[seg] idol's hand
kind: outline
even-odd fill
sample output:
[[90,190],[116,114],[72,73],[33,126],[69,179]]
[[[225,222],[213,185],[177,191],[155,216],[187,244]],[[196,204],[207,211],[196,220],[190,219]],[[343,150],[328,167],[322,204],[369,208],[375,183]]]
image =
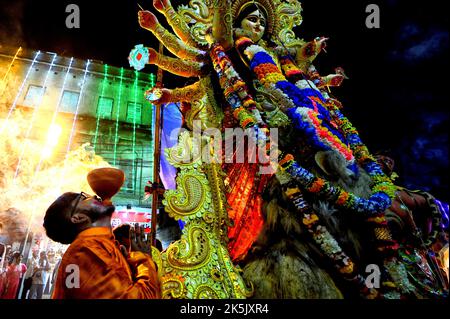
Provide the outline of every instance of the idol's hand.
[[329,81],[329,86],[341,86],[342,83],[345,78],[343,75],[338,74],[334,74],[327,77],[327,78]]
[[327,42],[325,42],[329,40],[329,38],[325,37],[319,37],[314,40],[316,43],[317,48],[318,46],[319,51],[324,50],[326,52],[325,48],[327,47]]
[[139,11],[138,14],[138,20],[141,27],[147,30],[154,30],[154,29],[159,23],[159,22],[155,15],[149,11]]
[[161,12],[165,10],[166,9],[171,6],[170,0],[153,0],[153,5],[157,10]]
[[158,100],[153,103],[157,105],[164,104],[170,102],[172,94],[172,90],[164,88],[160,88],[161,96]]
[[140,226],[135,226],[135,227],[131,229],[131,251],[138,251],[151,255],[152,246],[151,244],[151,240],[150,236],[146,236],[144,231],[144,227]]
[[169,89],[163,88],[156,88],[158,89],[153,89],[146,92],[145,93],[146,97],[150,97],[151,98],[147,98],[152,104],[157,105],[165,104],[171,102],[172,102],[172,96],[173,91]]
[[148,47],[149,59],[147,63],[150,64],[155,64],[157,61],[159,53],[154,49],[150,47]]

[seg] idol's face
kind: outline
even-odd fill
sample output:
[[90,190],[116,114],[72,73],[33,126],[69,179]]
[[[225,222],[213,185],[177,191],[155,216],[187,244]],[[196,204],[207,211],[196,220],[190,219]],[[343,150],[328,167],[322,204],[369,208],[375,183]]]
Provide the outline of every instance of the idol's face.
[[251,34],[251,38],[253,42],[257,42],[263,37],[266,27],[266,19],[263,14],[259,10],[255,10],[255,11],[251,13],[242,20],[241,24],[241,28]]

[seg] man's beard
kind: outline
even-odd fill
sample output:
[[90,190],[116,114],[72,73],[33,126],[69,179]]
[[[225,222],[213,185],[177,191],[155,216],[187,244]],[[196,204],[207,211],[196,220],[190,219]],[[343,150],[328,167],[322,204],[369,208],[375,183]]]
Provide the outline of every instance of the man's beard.
[[108,205],[104,214],[107,215],[112,216],[112,214],[113,214],[115,210],[115,206],[114,205],[110,205],[109,207]]
[[109,206],[103,206],[101,209],[91,210],[89,217],[91,218],[92,222],[94,222],[106,216],[111,217],[113,213],[115,210],[115,206],[111,205]]

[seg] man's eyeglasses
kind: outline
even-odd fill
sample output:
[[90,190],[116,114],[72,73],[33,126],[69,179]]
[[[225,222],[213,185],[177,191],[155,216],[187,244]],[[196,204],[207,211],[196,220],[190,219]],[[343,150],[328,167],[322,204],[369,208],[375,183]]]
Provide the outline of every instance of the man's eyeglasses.
[[96,200],[100,202],[102,202],[102,200],[99,196],[95,195],[92,196],[84,192],[81,192],[77,197],[75,204],[71,212],[70,216],[72,217],[79,203],[82,199],[84,200],[92,197]]

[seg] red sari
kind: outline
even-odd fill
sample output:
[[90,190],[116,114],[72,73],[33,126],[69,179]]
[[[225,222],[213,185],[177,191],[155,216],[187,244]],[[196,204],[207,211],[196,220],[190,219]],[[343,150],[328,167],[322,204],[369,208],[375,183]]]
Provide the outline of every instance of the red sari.
[[2,296],[1,298],[3,291],[5,278],[6,274],[4,274],[4,273],[0,271],[0,299],[2,299]]
[[16,297],[20,282],[20,278],[25,274],[27,268],[25,264],[20,263],[19,265],[13,264],[9,265],[3,285],[4,290],[2,295],[2,299],[15,299]]

